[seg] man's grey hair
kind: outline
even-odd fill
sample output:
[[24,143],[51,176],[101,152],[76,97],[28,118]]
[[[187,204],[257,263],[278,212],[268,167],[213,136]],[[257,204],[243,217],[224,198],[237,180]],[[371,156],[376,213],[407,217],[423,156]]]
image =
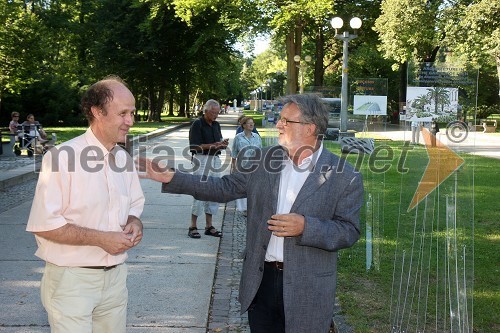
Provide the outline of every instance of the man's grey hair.
[[282,102],[284,106],[290,103],[296,104],[301,112],[301,121],[314,124],[316,125],[316,135],[321,135],[325,133],[328,127],[329,113],[328,109],[321,99],[317,95],[313,94],[299,94],[295,95],[290,95],[282,97]]
[[205,111],[214,107],[218,108],[220,111],[220,106],[219,102],[213,99],[209,99],[204,105],[202,111],[203,109],[203,113],[207,112]]

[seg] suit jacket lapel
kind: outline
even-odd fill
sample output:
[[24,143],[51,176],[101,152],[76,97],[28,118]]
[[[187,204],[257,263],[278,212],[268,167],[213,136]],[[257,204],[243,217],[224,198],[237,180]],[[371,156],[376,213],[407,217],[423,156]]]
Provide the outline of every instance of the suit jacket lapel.
[[[273,212],[275,213],[277,210],[278,197],[279,193],[279,188],[281,176],[281,172],[283,165],[281,162],[279,169],[279,171],[275,172],[267,172],[267,181],[269,182],[271,189],[271,193]],[[276,148],[268,150],[271,155],[274,154],[276,161],[280,158],[282,159],[286,158],[286,154],[281,146],[276,146]]]
[[297,210],[303,202],[305,202],[308,197],[315,194],[318,189],[331,177],[333,170],[331,158],[331,154],[324,148],[316,163],[312,172],[310,173],[301,189],[298,194],[294,203],[291,208],[291,213]]

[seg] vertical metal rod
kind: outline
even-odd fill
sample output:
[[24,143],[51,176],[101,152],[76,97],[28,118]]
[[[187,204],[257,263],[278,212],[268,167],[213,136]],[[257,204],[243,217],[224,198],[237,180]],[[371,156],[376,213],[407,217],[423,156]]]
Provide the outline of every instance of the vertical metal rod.
[[369,192],[368,197],[366,204],[366,269],[367,271],[371,269],[372,263],[372,238],[373,216],[373,199],[371,193],[370,194]]
[[343,39],[343,53],[342,76],[341,99],[340,124],[340,132],[343,133],[347,132],[347,113],[348,99],[347,101],[348,95],[348,52],[349,32],[345,31],[343,34],[342,41]]

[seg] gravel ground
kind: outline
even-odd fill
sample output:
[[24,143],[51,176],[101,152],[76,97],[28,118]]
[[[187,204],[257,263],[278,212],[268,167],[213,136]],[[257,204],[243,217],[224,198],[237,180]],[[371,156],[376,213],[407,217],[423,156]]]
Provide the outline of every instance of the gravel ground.
[[32,200],[34,195],[37,179],[32,180],[18,184],[10,188],[5,191],[0,191],[0,213],[4,212],[17,206],[21,203],[27,201]]
[[[32,199],[33,198],[37,180],[33,179],[13,186],[4,191],[0,191],[0,213],[16,207],[21,203]],[[29,165],[35,163],[34,159],[26,156],[20,156],[18,157],[0,157],[0,172],[13,169],[17,167]],[[36,157],[36,161],[42,158],[41,157]]]

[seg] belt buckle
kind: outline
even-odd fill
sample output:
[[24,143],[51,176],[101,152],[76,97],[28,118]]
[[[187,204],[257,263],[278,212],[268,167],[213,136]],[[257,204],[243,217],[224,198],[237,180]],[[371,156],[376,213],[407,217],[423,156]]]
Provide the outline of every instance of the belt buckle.
[[284,267],[283,262],[275,261],[266,261],[266,265],[267,264],[271,266],[275,269],[282,271]]

